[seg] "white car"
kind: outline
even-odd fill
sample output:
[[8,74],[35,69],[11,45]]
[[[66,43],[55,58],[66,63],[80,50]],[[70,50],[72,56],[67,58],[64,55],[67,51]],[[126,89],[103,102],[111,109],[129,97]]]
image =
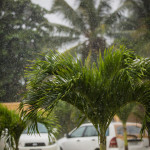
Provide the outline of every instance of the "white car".
[[54,136],[52,134],[49,138],[48,133],[46,128],[43,124],[39,123],[38,124],[38,129],[39,133],[32,133],[32,135],[30,130],[28,134],[28,130],[26,129],[21,136],[19,140],[19,150],[59,150],[59,148],[56,142],[56,140]]
[[[97,132],[93,125],[91,123],[87,123],[80,126],[79,128],[75,129],[72,131],[65,137],[57,141],[60,148],[60,150],[99,150],[99,145]],[[129,150],[150,150],[149,143],[149,141],[147,137],[147,133],[144,134],[142,140],[140,137],[141,124],[135,123],[127,123],[127,128],[128,140]],[[106,149],[109,150],[124,150],[123,131],[122,123],[118,122],[113,122],[115,123],[111,123],[106,133]]]

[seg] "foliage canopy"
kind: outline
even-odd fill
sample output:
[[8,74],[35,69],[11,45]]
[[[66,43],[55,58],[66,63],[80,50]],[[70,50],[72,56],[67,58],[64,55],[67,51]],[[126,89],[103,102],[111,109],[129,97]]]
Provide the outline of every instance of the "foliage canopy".
[[49,33],[51,29],[47,19],[43,16],[48,12],[44,9],[39,6],[34,4],[29,0],[0,0],[0,38],[1,36],[0,45],[0,80],[0,101],[15,101],[19,99],[20,94],[24,88],[24,71],[26,64],[28,64],[27,60],[35,58],[36,53],[41,51],[43,47],[47,47],[49,43],[50,38],[49,37]]
[[[143,56],[150,56],[149,50],[150,44],[150,4],[149,0],[136,0],[138,1],[132,0],[124,0],[122,4],[118,11],[123,11],[121,19],[117,23],[115,26],[116,27],[115,30],[117,30],[116,34],[117,39],[116,43],[121,43],[125,44],[128,48],[132,48],[135,52]],[[128,12],[128,16],[123,14],[127,14],[123,12]]]
[[[18,150],[18,146],[20,137],[22,133],[26,128],[31,129],[33,130],[30,130],[34,132],[37,130],[38,133],[37,125],[30,119],[31,120],[26,120],[22,118],[20,114],[14,111],[10,110],[9,110],[4,106],[1,103],[0,105],[0,138],[5,137],[3,138],[9,139],[5,141],[8,142],[9,146],[15,148],[15,150]],[[57,134],[58,131],[60,127],[57,122],[57,119],[54,114],[48,115],[48,117],[45,113],[45,115],[42,115],[42,112],[38,112],[37,115],[36,119],[36,123],[39,122],[43,124],[44,124],[47,129],[49,136],[51,136],[51,133],[56,134]]]
[[145,106],[146,110],[146,119],[150,118],[149,117],[149,113],[150,87],[149,81],[150,73],[150,60],[138,57],[133,53],[129,50],[122,46],[118,49],[114,50],[113,47],[109,49],[104,51],[104,57],[103,59],[100,52],[100,54],[96,65],[95,63],[91,64],[88,58],[83,66],[82,61],[76,60],[70,55],[58,54],[60,53],[55,54],[51,52],[51,54],[45,56],[45,60],[36,60],[33,65],[29,67],[28,77],[29,77],[26,96],[25,98],[26,100],[22,102],[24,106],[28,105],[30,111],[26,112],[26,117],[30,118],[30,117],[34,118],[39,110],[43,109],[46,111],[51,111],[56,105],[59,99],[73,105],[81,111],[84,115],[83,120],[87,117],[93,124],[99,133],[102,147],[106,144],[105,137],[105,133],[108,127],[114,116],[120,108],[129,103],[135,101],[141,103]]

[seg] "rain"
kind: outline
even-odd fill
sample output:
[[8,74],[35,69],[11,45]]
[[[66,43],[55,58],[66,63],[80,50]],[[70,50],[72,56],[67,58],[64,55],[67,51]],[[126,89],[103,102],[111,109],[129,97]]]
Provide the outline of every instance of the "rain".
[[0,150],[48,150],[110,150],[114,148],[117,150],[150,150],[150,46],[150,0],[48,0],[1,0],[0,5],[0,111]]

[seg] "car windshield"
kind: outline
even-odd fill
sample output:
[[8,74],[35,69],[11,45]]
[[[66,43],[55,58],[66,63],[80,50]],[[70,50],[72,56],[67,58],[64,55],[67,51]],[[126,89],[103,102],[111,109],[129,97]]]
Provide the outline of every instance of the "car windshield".
[[[37,123],[37,125],[39,133],[48,133],[47,129],[46,129],[45,125],[41,124],[42,123]],[[28,128],[27,128],[23,131],[23,135],[24,134],[30,133],[28,134],[33,133],[37,133],[36,129],[34,132],[31,128],[28,132]]]
[[[80,127],[76,129],[76,130],[72,132],[70,136],[71,138],[80,137],[85,137],[98,136],[98,132],[96,130],[94,126],[82,126],[84,127]],[[107,129],[106,134],[107,137],[109,134],[109,129]]]
[[[130,135],[139,135],[140,133],[141,128],[137,126],[132,125],[128,125],[127,128],[127,134]],[[118,135],[123,135],[123,127],[121,126],[117,126],[116,129]]]

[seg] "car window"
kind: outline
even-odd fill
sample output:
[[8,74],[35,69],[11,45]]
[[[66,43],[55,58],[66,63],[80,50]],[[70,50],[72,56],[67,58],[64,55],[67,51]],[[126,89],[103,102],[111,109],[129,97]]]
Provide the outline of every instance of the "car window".
[[[45,125],[41,124],[42,123],[37,123],[37,125],[39,133],[48,133],[47,129],[46,129]],[[37,133],[36,129],[34,132],[33,131],[31,128],[28,132],[28,128],[27,128],[23,131],[23,135],[24,134],[30,133],[29,134],[31,133]]]
[[[132,135],[136,135],[140,134],[140,132],[141,128],[136,126],[130,125],[132,126],[127,126],[127,134]],[[116,129],[118,135],[123,135],[123,127],[121,126],[117,126]]]
[[85,131],[84,136],[87,137],[94,136],[98,136],[98,134],[94,126],[88,126]]
[[[85,129],[84,137],[97,136],[98,136],[98,133],[94,126],[87,126],[86,131]],[[109,134],[109,129],[107,129],[106,134],[107,137]]]
[[82,137],[85,129],[85,127],[81,127],[77,129],[72,133],[70,135],[71,138],[78,137]]
[[106,136],[109,136],[109,127],[106,131]]

